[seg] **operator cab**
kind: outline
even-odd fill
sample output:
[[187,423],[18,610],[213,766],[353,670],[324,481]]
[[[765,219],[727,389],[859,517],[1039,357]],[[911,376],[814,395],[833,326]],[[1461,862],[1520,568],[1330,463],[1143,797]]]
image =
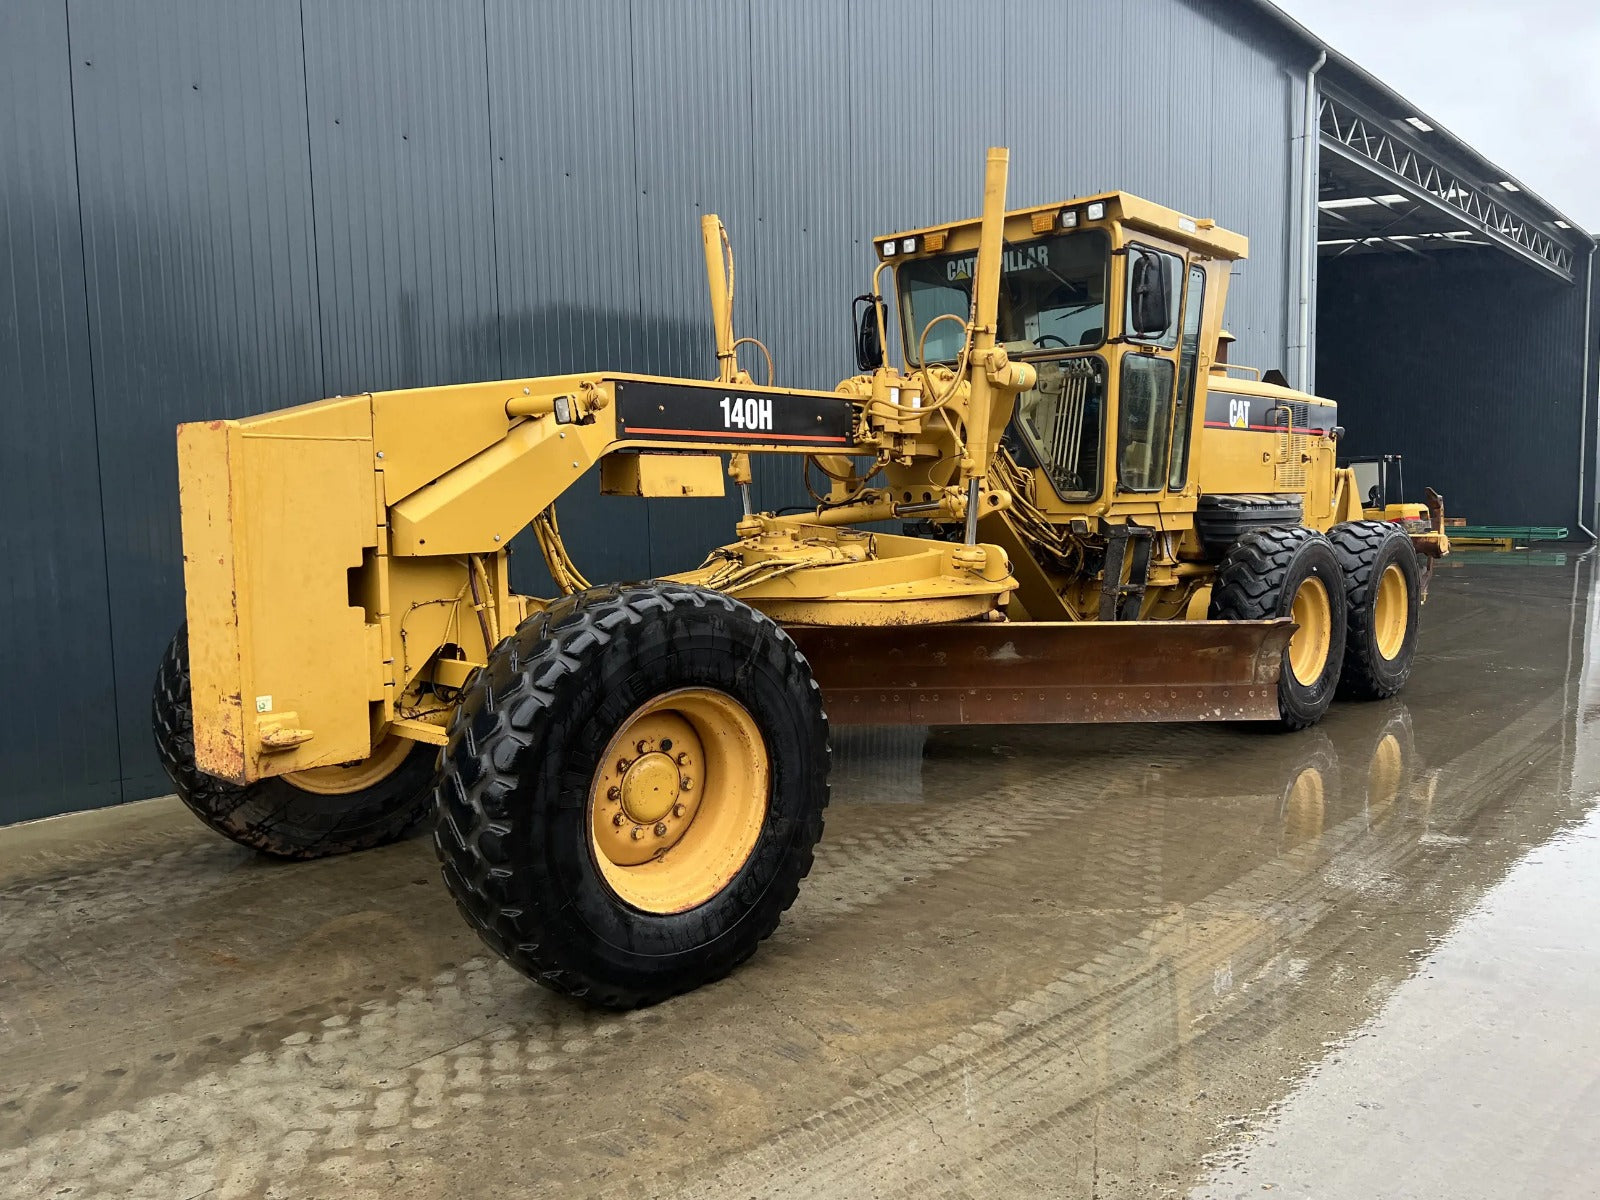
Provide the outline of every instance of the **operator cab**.
[[[1200,346],[1212,346],[1220,315],[1229,262],[1246,254],[1245,238],[1121,192],[1007,214],[998,303],[997,339],[1011,357],[1032,363],[1039,375],[1035,387],[1021,396],[1005,442],[1019,462],[1044,474],[1063,508],[1105,507],[1107,492],[1161,494],[1188,488],[1197,390],[1203,392]],[[971,311],[979,223],[969,222],[880,239],[879,256],[895,269],[898,319],[906,368],[958,364]]]

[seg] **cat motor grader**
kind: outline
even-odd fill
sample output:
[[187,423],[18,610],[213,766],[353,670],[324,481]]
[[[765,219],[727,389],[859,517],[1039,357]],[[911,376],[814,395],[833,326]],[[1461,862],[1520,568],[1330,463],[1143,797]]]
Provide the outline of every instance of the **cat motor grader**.
[[[490,947],[541,984],[610,1008],[652,1002],[726,974],[774,930],[810,867],[828,796],[829,724],[1244,720],[1298,729],[1320,718],[1338,688],[1358,698],[1393,694],[1410,672],[1428,556],[1448,550],[1443,534],[1365,520],[1349,472],[1335,469],[1335,406],[1268,380],[1233,377],[1217,357],[1230,264],[1246,255],[1245,238],[1122,192],[1006,213],[1006,151],[989,151],[981,218],[879,238],[873,290],[858,307],[859,374],[824,392],[757,384],[737,363],[728,239],[716,217],[702,219],[719,369],[714,381],[596,372],[342,397],[244,419],[182,424],[178,442],[187,619],[158,670],[153,713],[158,750],[181,798],[216,831],[271,854],[300,859],[394,840],[433,812],[445,882],[462,912]],[[745,500],[734,538],[695,568],[639,584],[592,587],[563,544],[554,506],[597,463],[603,493],[655,497],[722,496],[730,479]],[[751,454],[796,456],[827,483],[813,510],[784,516],[751,509]],[[560,597],[540,600],[511,591],[507,547],[530,524]],[[894,326],[903,331],[903,367],[883,354]],[[893,273],[894,314],[879,284]]]

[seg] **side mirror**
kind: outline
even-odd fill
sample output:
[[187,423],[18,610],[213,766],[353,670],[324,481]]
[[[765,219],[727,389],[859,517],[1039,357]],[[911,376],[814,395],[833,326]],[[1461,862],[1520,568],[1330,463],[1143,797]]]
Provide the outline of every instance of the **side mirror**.
[[1168,332],[1171,324],[1171,303],[1172,283],[1166,258],[1134,247],[1130,252],[1130,267],[1129,334],[1138,337],[1159,337]]
[[856,297],[853,303],[853,323],[855,327],[855,358],[858,369],[864,373],[870,373],[884,365],[885,355],[879,328],[879,312],[883,302],[871,293]]

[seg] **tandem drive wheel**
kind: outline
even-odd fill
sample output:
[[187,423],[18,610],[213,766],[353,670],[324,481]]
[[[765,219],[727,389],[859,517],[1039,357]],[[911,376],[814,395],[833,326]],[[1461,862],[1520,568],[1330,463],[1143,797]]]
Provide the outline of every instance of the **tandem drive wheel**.
[[1278,690],[1281,729],[1304,729],[1320,720],[1334,698],[1344,660],[1346,637],[1347,594],[1340,566],[1328,538],[1311,529],[1294,527],[1257,529],[1247,532],[1230,548],[1218,567],[1209,611],[1213,620],[1256,620],[1291,617],[1297,626],[1283,655]]
[[281,858],[308,859],[368,848],[396,840],[415,828],[432,808],[437,749],[393,736],[380,743],[369,757],[357,763],[314,768],[240,786],[202,773],[196,768],[186,626],[174,636],[158,670],[153,699],[153,727],[158,753],[179,797],[207,826],[240,844]]
[[1346,582],[1349,617],[1349,630],[1339,694],[1352,699],[1373,700],[1391,697],[1403,687],[1411,671],[1416,649],[1421,586],[1420,567],[1408,534],[1393,523],[1382,521],[1360,521],[1335,525],[1327,535],[1339,559]]
[[811,864],[828,796],[828,738],[819,692],[803,655],[771,619],[722,594],[671,582],[590,589],[529,618],[470,681],[452,724],[441,775],[436,845],[447,885],[466,918],[490,947],[541,985],[610,1009],[649,1004],[720,978],[751,955],[794,900]]

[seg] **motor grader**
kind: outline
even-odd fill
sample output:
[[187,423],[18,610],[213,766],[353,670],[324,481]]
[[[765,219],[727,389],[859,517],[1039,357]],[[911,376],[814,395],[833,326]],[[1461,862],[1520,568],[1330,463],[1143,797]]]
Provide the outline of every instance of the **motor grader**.
[[[1234,720],[1298,729],[1319,720],[1338,689],[1356,698],[1392,695],[1410,673],[1428,557],[1449,549],[1443,534],[1365,520],[1349,471],[1335,469],[1335,405],[1217,361],[1231,264],[1247,254],[1244,237],[1122,192],[1006,212],[1006,151],[989,151],[981,217],[884,237],[855,331],[860,372],[829,391],[781,388],[740,368],[732,321],[732,254],[717,218],[702,219],[719,372],[712,381],[602,371],[341,397],[255,417],[184,424],[177,430],[187,619],[160,666],[153,707],[157,745],[180,796],[214,830],[271,854],[300,859],[394,840],[433,812],[444,881],[464,915],[490,947],[540,984],[612,1008],[652,1002],[725,975],[773,931],[809,869],[828,797],[829,724]],[[696,567],[641,583],[591,586],[562,541],[555,506],[597,463],[602,493],[654,497],[743,496],[734,538]],[[783,515],[752,510],[751,455],[788,455],[823,485],[811,510]],[[511,591],[507,548],[530,524],[559,596],[535,599]],[[885,349],[898,328],[901,366]]]

